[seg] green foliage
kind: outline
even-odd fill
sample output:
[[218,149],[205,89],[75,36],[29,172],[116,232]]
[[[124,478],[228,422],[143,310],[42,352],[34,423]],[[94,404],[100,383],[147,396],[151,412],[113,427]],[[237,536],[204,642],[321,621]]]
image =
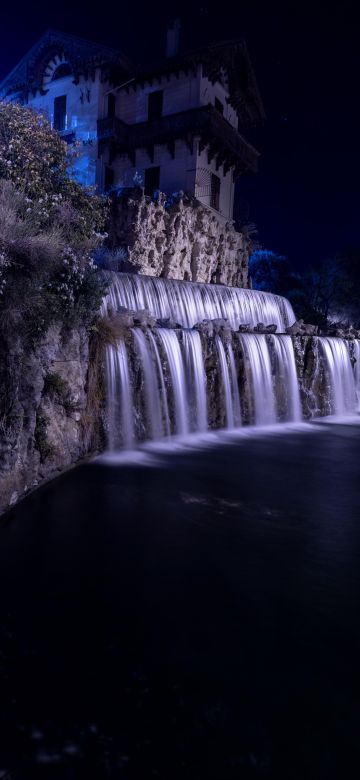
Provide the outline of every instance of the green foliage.
[[76,407],[71,398],[71,389],[67,381],[62,378],[58,372],[50,372],[45,376],[43,393],[63,406],[63,407],[67,415],[72,413]]
[[103,228],[106,215],[105,200],[95,196],[90,188],[85,189],[68,176],[68,169],[77,151],[68,151],[69,147],[50,126],[45,117],[29,108],[11,103],[0,102],[0,178],[9,180],[29,198],[28,207],[34,209],[40,226],[45,226],[57,221],[64,227],[70,227],[71,238],[80,240],[86,238],[92,241]]
[[19,105],[0,103],[0,328],[19,328],[34,340],[44,333],[52,322],[91,322],[100,305],[106,284],[92,259],[92,252],[103,242],[103,232],[107,211],[107,202],[82,187],[70,178],[67,171],[69,159],[66,146],[41,115]]
[[112,249],[105,246],[101,246],[95,250],[93,257],[94,257],[94,261],[99,268],[109,271],[122,271],[127,269],[127,264],[129,256],[128,248],[121,246]]
[[256,251],[251,256],[249,266],[254,288],[285,295],[291,302],[297,317],[325,328],[332,322],[351,322],[358,326],[360,322],[360,249],[352,248],[337,256],[307,269],[302,274],[293,272],[286,258],[267,250]]
[[36,424],[34,433],[35,445],[40,454],[40,459],[42,463],[51,458],[55,455],[55,447],[49,442],[47,434],[47,428],[49,424],[49,418],[42,410],[38,410],[36,418]]
[[60,399],[66,398],[69,393],[69,386],[67,382],[61,377],[59,373],[55,372],[50,372],[46,374],[44,381],[44,388],[43,392],[48,395],[52,397],[56,396]]
[[333,258],[307,270],[299,279],[298,287],[293,290],[290,297],[297,314],[305,320],[325,328],[333,321],[352,318],[352,313],[347,306],[347,297],[351,288],[351,280],[337,259]]
[[249,261],[249,273],[251,277],[253,288],[278,294],[286,294],[291,276],[291,270],[287,258],[269,250],[258,249],[251,254]]

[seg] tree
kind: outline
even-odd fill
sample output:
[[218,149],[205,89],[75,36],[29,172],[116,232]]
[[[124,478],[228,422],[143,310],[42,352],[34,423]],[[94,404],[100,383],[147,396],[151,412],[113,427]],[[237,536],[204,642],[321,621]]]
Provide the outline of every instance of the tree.
[[283,295],[289,299],[293,306],[297,319],[302,318],[307,321],[325,328],[332,322],[351,322],[358,326],[360,322],[360,248],[349,248],[339,255],[317,264],[300,273],[294,273],[286,257],[281,256],[269,250],[257,250],[250,256],[249,269],[254,288]]
[[292,272],[291,267],[286,257],[278,254],[270,250],[262,249],[257,249],[251,255],[249,261],[249,273],[251,277],[253,288],[281,295],[287,295],[298,277]]
[[350,279],[336,258],[332,258],[308,269],[300,278],[298,288],[293,291],[292,302],[297,314],[306,320],[325,328],[333,321],[343,320],[346,316],[344,309],[346,298],[351,286]]
[[106,202],[71,179],[68,173],[69,157],[66,145],[43,117],[30,109],[7,103],[0,103],[0,306],[1,328],[21,327],[33,337],[43,332],[53,320],[68,321],[78,315],[84,320],[91,319],[100,303],[103,292],[103,283],[92,259],[92,251],[102,242],[106,213]]
[[90,188],[86,189],[70,178],[68,171],[77,153],[76,147],[69,152],[69,147],[51,127],[45,117],[29,108],[16,104],[0,102],[0,178],[12,181],[16,188],[25,194],[29,199],[29,203],[34,202],[42,205],[42,209],[38,209],[38,216],[41,221],[41,226],[46,227],[53,217],[58,216],[60,205],[66,204],[68,217],[71,209],[73,219],[71,236],[73,240],[86,238],[93,241],[104,226],[105,211],[103,199],[96,197]]

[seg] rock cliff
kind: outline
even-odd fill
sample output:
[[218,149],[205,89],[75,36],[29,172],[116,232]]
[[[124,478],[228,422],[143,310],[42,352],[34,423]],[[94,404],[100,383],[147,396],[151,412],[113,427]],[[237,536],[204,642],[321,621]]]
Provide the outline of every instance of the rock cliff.
[[42,481],[62,471],[89,453],[101,447],[102,435],[101,407],[102,403],[101,372],[87,333],[84,328],[70,330],[53,327],[34,348],[25,349],[21,340],[15,334],[10,340],[0,342],[0,382],[2,390],[0,425],[0,511],[17,501],[19,497]]
[[188,202],[181,198],[168,205],[161,193],[156,201],[144,196],[141,190],[133,189],[130,193],[119,198],[113,203],[110,242],[113,247],[123,247],[127,252],[127,260],[125,269],[148,275],[196,282],[215,283],[240,287],[248,287],[248,259],[251,249],[251,242],[249,238],[235,230],[231,222],[222,222],[214,213],[197,202]]

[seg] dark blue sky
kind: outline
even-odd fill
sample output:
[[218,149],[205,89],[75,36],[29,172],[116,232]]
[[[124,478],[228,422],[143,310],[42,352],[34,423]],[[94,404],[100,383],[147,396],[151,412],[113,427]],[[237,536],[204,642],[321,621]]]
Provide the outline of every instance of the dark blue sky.
[[92,4],[67,0],[54,4],[39,1],[20,12],[18,3],[10,4],[2,12],[0,35],[0,76],[4,75],[49,26],[123,48],[132,59],[139,61],[159,59],[164,49],[164,30],[167,19],[179,16],[183,19],[183,44],[194,46],[207,40],[221,40],[239,36],[246,38],[267,113],[267,121],[263,128],[249,135],[261,152],[260,172],[257,177],[239,181],[239,212],[257,225],[262,245],[287,255],[294,266],[300,267],[320,259],[325,259],[350,244],[360,245],[359,204],[360,161],[359,149],[360,129],[358,104],[359,98],[360,51],[354,2],[322,3],[317,0],[300,3],[258,2],[238,3],[233,11],[234,2],[219,0],[218,4],[185,0],[121,3]]

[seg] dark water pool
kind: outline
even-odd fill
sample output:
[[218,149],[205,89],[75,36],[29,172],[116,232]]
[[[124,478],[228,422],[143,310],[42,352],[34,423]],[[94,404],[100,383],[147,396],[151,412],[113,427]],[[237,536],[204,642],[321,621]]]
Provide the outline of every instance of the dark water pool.
[[248,439],[199,451],[178,452],[140,465],[104,466],[100,464],[82,466],[28,497],[3,520],[0,526],[0,695],[0,776],[25,780],[48,778],[123,778],[129,780],[239,780],[246,777],[297,780],[358,777],[360,768],[360,428],[343,426]]

